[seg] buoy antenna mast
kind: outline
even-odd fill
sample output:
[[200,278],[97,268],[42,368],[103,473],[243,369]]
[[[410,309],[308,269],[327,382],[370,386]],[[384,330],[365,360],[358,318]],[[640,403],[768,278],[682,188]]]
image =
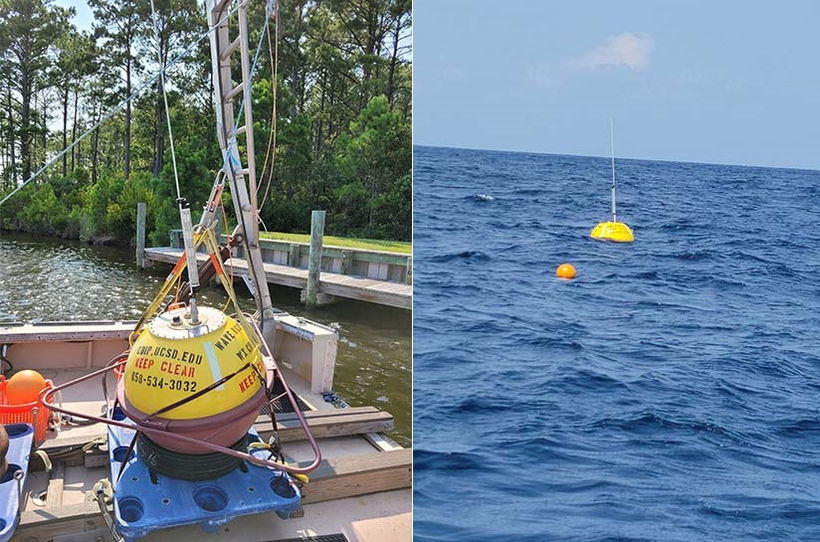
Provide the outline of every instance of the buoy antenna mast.
[[616,205],[616,187],[615,164],[614,141],[614,124],[612,119],[610,118],[611,151],[611,174],[612,178],[611,191],[611,207],[613,218],[613,222],[617,222]]
[[601,222],[591,231],[590,236],[595,239],[599,239],[618,242],[633,242],[634,236],[630,228],[625,224],[617,221],[616,200],[616,185],[615,164],[614,141],[614,124],[612,118],[610,118],[611,156],[611,202],[612,222]]

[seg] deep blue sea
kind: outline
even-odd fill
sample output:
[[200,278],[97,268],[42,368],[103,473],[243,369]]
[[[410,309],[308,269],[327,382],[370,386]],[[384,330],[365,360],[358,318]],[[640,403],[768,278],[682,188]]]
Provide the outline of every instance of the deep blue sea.
[[[588,232],[598,222],[609,219],[609,158],[603,158],[418,147],[414,148],[414,353],[415,541],[603,541],[820,540],[820,171],[629,160],[617,160],[619,219],[633,227],[635,243],[623,245],[591,240]],[[571,262],[579,271],[575,281],[556,280],[555,269],[561,262]]]

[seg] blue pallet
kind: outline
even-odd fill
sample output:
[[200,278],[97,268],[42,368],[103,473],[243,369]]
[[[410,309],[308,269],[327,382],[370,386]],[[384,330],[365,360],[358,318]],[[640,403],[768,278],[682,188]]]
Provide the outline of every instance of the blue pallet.
[[12,536],[19,520],[18,482],[13,478],[16,471],[23,471],[23,476],[22,484],[24,485],[29,463],[30,452],[32,447],[34,432],[31,424],[9,424],[4,426],[9,437],[10,443],[8,452],[6,457],[8,461],[8,470],[0,479],[0,542],[7,542]]
[[[172,478],[157,473],[153,484],[148,468],[135,453],[130,456],[118,481],[121,463],[135,434],[135,430],[109,426],[108,431],[111,481],[114,487],[114,508],[117,528],[126,541],[130,542],[155,530],[190,524],[199,524],[205,532],[216,532],[220,526],[240,516],[275,511],[284,518],[300,507],[301,498],[299,490],[292,482],[289,476],[279,471],[245,463],[247,472],[238,468],[223,476],[211,480],[191,481]],[[293,487],[294,495],[289,498],[282,497],[273,490],[273,485],[286,482]],[[249,442],[260,441],[258,435],[252,428],[249,433]],[[113,419],[123,419],[122,412],[115,409]]]

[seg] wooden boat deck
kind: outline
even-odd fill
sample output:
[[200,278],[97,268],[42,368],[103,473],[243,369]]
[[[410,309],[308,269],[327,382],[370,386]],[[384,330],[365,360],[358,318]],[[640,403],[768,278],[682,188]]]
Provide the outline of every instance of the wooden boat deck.
[[[412,452],[376,433],[393,429],[392,415],[372,407],[335,408],[317,394],[311,394],[305,382],[292,374],[288,380],[293,390],[311,410],[305,413],[323,454],[323,462],[303,490],[304,517],[281,520],[273,513],[240,517],[222,527],[217,535],[232,540],[274,540],[343,532],[351,542],[365,542],[391,540],[411,540],[411,484]],[[105,443],[106,430],[102,424],[66,425],[58,432],[50,432],[39,448],[54,459],[51,473],[45,472],[41,460],[34,455],[25,488],[25,505],[13,541],[42,540],[111,540],[110,534],[92,494],[92,488],[99,479],[108,477],[108,458]],[[284,454],[290,463],[310,462],[312,453],[293,414],[276,414]],[[63,393],[63,404],[77,411],[99,414],[103,407],[99,379],[92,379],[67,390]],[[166,540],[200,542],[205,535],[198,525],[155,531],[141,541]],[[87,369],[40,369],[43,375],[59,384],[86,374]],[[272,431],[268,415],[261,415],[254,426],[265,439]],[[83,451],[81,446],[96,439],[101,443]],[[45,493],[43,501],[35,499]],[[109,377],[111,389],[114,379]]]
[[[412,309],[412,285],[396,283],[354,276],[332,273],[323,271],[320,275],[319,284],[320,292],[339,297],[375,303],[405,309]],[[268,282],[301,289],[306,287],[308,273],[307,269],[269,263],[263,263]],[[175,264],[183,253],[182,249],[167,247],[145,248],[145,258],[147,262],[158,262]],[[240,258],[231,258],[225,261],[226,268],[233,266],[234,272],[243,274],[248,272],[247,262]],[[207,261],[207,254],[198,254],[198,261]]]

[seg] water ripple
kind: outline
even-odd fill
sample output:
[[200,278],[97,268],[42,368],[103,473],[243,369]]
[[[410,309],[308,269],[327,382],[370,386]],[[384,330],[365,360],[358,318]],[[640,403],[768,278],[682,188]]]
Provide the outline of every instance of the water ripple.
[[[415,537],[422,541],[545,540],[589,541],[820,540],[820,413],[820,355],[817,349],[820,249],[816,209],[820,172],[626,160],[620,162],[619,216],[635,228],[636,243],[625,246],[590,241],[589,229],[608,215],[608,161],[594,158],[420,147],[415,149],[414,205],[416,216],[415,275]],[[554,268],[565,260],[577,265],[579,278],[569,282],[554,279]]]

